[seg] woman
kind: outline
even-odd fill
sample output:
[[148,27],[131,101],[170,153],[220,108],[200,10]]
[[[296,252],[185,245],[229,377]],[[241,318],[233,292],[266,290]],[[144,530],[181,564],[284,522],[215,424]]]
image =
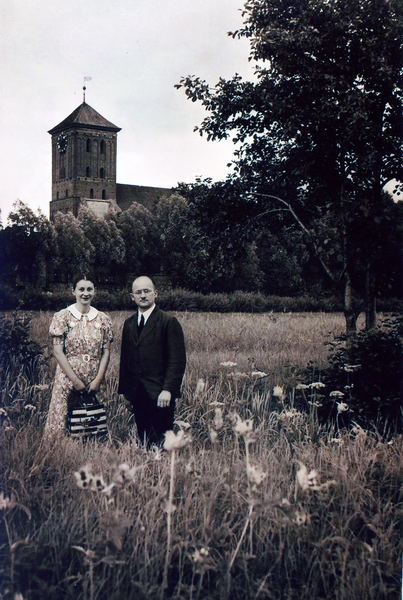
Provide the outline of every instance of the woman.
[[75,303],[55,314],[50,326],[50,333],[53,338],[53,344],[54,354],[57,360],[57,365],[53,389],[44,433],[46,437],[66,433],[67,399],[71,389],[97,392],[104,379],[109,362],[110,348],[113,337],[111,322],[108,316],[91,306],[92,300],[95,294],[94,278],[90,278],[84,275],[79,275],[72,281],[72,292],[76,299]]

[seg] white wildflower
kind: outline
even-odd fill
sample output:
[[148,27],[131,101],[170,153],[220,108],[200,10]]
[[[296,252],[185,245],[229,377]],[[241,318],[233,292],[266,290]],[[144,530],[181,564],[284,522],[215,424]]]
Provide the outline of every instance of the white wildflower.
[[224,362],[220,363],[221,366],[228,367],[232,367],[237,366],[237,363],[229,361]]
[[75,477],[77,486],[82,489],[87,489],[91,491],[102,491],[106,487],[102,475],[97,475],[93,473],[91,466],[87,464],[79,469],[79,471],[73,473]]
[[341,403],[337,403],[338,409],[338,413],[345,412],[349,410],[349,405],[343,402],[339,402]]
[[317,480],[318,474],[316,470],[312,470],[308,473],[306,466],[302,462],[298,461],[300,468],[297,473],[297,480],[301,488],[305,491],[309,489],[317,489],[318,487]]
[[273,390],[273,396],[280,398],[282,400],[284,400],[286,396],[285,395],[284,390],[283,388],[279,386],[275,386]]
[[209,433],[210,439],[213,444],[216,443],[216,442],[218,438],[218,434],[216,430],[211,427],[209,427]]
[[257,486],[261,484],[263,480],[267,477],[267,473],[258,467],[253,466],[248,464],[247,469],[247,475],[250,482]]
[[335,390],[330,393],[330,397],[340,397],[338,398],[344,397],[345,394],[343,392]]
[[9,508],[13,508],[15,506],[15,502],[12,499],[5,497],[4,492],[0,493],[0,510],[4,510]]
[[223,419],[222,413],[222,409],[218,407],[216,408],[215,409],[215,414],[213,422],[214,429],[217,431],[221,430],[224,424]]
[[314,382],[310,384],[309,383],[309,387],[313,389],[316,389],[325,387],[325,384],[321,382]]
[[198,379],[196,386],[196,395],[202,395],[205,389],[206,384],[204,380],[200,378],[201,379]]
[[264,372],[260,371],[252,371],[251,376],[254,377],[263,378],[261,377],[265,377],[268,375]]
[[191,441],[191,437],[185,434],[184,430],[179,430],[176,434],[171,430],[164,433],[165,436],[164,447],[166,450],[171,451],[179,449],[188,445]]
[[297,383],[296,389],[298,390],[302,389],[300,390],[308,389],[309,387],[309,386],[305,384],[299,383],[298,385]]
[[253,433],[253,420],[251,419],[242,420],[239,416],[240,415],[236,415],[237,421],[234,427],[234,431],[237,435],[246,437]]

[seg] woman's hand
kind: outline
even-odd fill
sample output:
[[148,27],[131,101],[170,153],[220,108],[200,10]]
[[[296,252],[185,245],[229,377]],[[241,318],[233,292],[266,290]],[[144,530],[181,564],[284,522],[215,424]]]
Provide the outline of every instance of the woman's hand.
[[97,378],[95,378],[88,386],[88,388],[87,388],[89,392],[97,392],[99,389],[101,381]]
[[73,384],[74,389],[79,391],[85,389],[86,387],[84,383],[80,380],[78,379],[76,383]]

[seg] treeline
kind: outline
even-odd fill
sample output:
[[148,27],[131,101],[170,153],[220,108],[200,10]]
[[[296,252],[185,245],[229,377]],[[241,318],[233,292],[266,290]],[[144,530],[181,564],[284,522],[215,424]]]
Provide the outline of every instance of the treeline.
[[[55,289],[58,283],[67,283],[71,275],[78,271],[94,270],[101,287],[113,294],[126,287],[130,278],[141,273],[162,276],[169,288],[179,288],[201,294],[232,294],[238,291],[259,293],[263,296],[325,298],[340,297],[340,292],[326,276],[301,229],[297,227],[288,213],[277,211],[262,212],[262,206],[244,198],[238,187],[229,181],[211,184],[209,180],[189,186],[182,185],[168,197],[163,197],[152,212],[136,202],[127,210],[119,213],[111,212],[99,219],[84,205],[78,215],[57,213],[53,223],[18,200],[9,216],[7,226],[0,230],[1,287],[3,291],[30,290],[36,293]],[[386,244],[378,296],[385,298],[398,297],[402,285],[400,248]]]

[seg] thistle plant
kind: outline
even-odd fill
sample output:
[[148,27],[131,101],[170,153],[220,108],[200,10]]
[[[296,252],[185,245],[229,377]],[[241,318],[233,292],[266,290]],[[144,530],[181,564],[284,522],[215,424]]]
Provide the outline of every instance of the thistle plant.
[[176,433],[170,430],[165,433],[164,449],[170,452],[170,474],[169,493],[168,500],[165,505],[165,511],[167,515],[167,546],[163,577],[162,594],[162,598],[167,587],[168,579],[168,570],[171,556],[172,534],[172,515],[176,508],[173,502],[174,496],[175,455],[176,451],[188,445],[191,441],[191,437],[181,429]]

